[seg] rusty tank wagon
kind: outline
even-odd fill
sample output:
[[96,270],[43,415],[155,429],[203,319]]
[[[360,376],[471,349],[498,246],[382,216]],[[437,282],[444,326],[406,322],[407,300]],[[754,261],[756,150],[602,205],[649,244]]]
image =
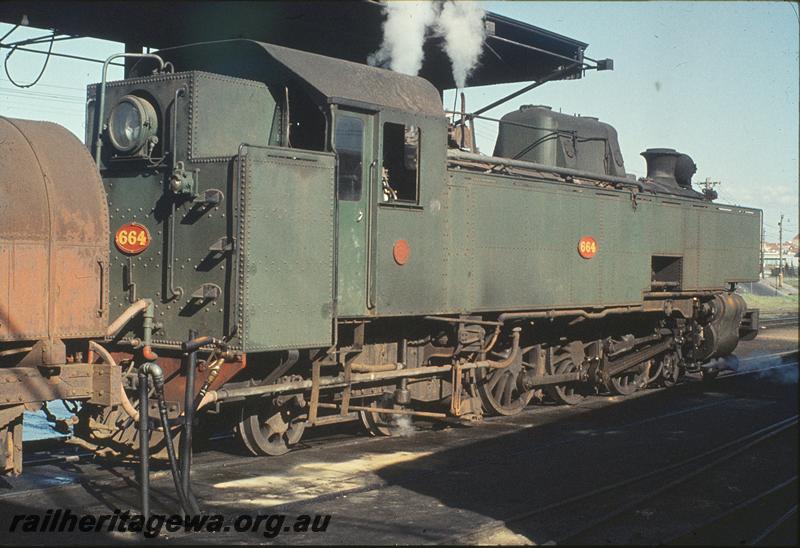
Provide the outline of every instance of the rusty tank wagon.
[[[714,374],[708,363],[732,353],[740,339],[757,333],[758,316],[734,291],[736,283],[757,280],[761,211],[715,203],[713,194],[692,190],[693,160],[671,149],[647,150],[648,175],[639,179],[626,173],[614,128],[591,118],[562,115],[543,107],[525,107],[502,118],[494,154],[480,154],[471,139],[470,115],[449,121],[438,90],[424,79],[246,39],[183,46],[143,55],[126,79],[89,87],[86,140],[97,166],[93,168],[87,154],[25,139],[17,121],[2,120],[3,130],[30,159],[22,168],[3,153],[1,174],[11,196],[51,219],[48,231],[16,236],[20,226],[39,226],[30,219],[0,219],[0,282],[7,281],[25,237],[41,246],[37,260],[57,270],[39,284],[22,272],[13,273],[15,284],[62,289],[33,295],[31,303],[10,303],[0,313],[26,316],[40,306],[25,335],[8,332],[6,317],[0,317],[0,354],[16,375],[35,356],[38,368],[89,371],[83,393],[53,396],[84,400],[75,430],[88,448],[112,453],[172,449],[171,435],[190,438],[213,416],[232,425],[246,448],[255,455],[279,455],[291,449],[308,427],[358,419],[372,435],[388,435],[400,415],[460,421],[518,413],[534,399],[577,405],[588,393],[627,395],[653,384],[672,385],[688,370]],[[23,175],[44,194],[59,180],[59,199],[39,200],[15,186]],[[158,421],[171,427],[150,434],[151,444],[140,444],[137,429]],[[46,173],[46,157],[71,167],[81,157],[84,168]],[[158,401],[147,401],[148,378],[158,386]],[[68,351],[53,357],[60,338]],[[152,421],[140,420],[142,401]],[[102,370],[116,385],[98,382]]]
[[0,472],[18,473],[22,466],[22,411],[39,409],[43,402],[60,399],[80,399],[100,405],[119,404],[120,376],[118,368],[91,365],[93,353],[90,344],[91,339],[102,340],[109,324],[108,291],[109,284],[108,213],[105,191],[95,165],[83,144],[65,128],[51,123],[0,118],[0,191],[4,197],[0,209]]

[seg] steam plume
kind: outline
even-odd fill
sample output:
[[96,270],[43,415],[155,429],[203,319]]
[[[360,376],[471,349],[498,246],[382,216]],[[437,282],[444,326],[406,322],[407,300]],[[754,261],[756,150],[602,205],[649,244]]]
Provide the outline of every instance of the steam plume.
[[422,66],[423,56],[423,46],[427,29],[434,24],[437,14],[435,2],[403,1],[403,2],[387,2],[384,7],[387,17],[383,27],[383,42],[379,50],[369,56],[367,61],[371,65],[384,66],[388,65],[391,70],[416,76]]
[[474,68],[482,51],[483,44],[485,39],[485,30],[483,22],[484,12],[475,2],[456,2],[448,1],[443,6],[437,24],[437,30],[444,38],[445,43],[444,48],[451,61],[454,80],[458,88],[464,88],[467,77]]
[[448,0],[444,2],[426,2],[414,1],[388,2],[383,6],[387,17],[383,27],[383,41],[379,50],[370,55],[367,60],[370,65],[386,67],[398,72],[417,75],[422,65],[424,55],[423,48],[427,32],[433,30],[444,39],[444,49],[452,63],[453,77],[457,87],[463,88],[469,75],[476,65],[480,56],[485,38],[485,30],[483,22],[484,11],[474,2]]
[[416,429],[411,420],[411,417],[407,415],[393,415],[393,420],[390,429],[392,436],[408,436],[413,434],[416,430]]
[[798,384],[798,368],[797,363],[784,363],[782,357],[773,357],[765,359],[754,359],[736,370],[740,372],[747,371],[752,371],[756,372],[754,378],[760,380],[782,384]]

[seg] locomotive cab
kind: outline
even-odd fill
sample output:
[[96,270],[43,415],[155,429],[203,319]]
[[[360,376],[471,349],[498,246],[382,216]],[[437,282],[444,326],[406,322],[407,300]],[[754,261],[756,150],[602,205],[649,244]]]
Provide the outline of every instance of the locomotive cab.
[[[189,329],[224,334],[242,351],[331,345],[333,318],[375,315],[378,285],[374,270],[388,258],[374,256],[380,239],[406,240],[396,227],[421,210],[432,195],[419,181],[441,178],[443,168],[421,149],[444,141],[445,124],[438,93],[426,80],[266,44],[240,40],[183,47],[159,52],[178,72],[148,75],[150,60],[141,60],[129,79],[106,84],[99,161],[109,198],[112,239],[111,307],[119,311],[142,295],[156,295],[154,343],[170,345],[182,340]],[[130,251],[120,245],[118,228],[140,225],[152,240],[145,249]],[[87,142],[96,142],[95,109],[89,108]],[[99,85],[89,89],[90,102],[98,102]],[[304,322],[293,324],[291,317],[300,314]],[[149,207],[127,208],[131,202]],[[394,253],[387,259],[399,267]]]

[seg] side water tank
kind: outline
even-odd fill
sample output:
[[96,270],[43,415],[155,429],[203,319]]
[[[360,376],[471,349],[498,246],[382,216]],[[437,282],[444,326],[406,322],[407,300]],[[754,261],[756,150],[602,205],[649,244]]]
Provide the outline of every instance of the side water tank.
[[558,167],[564,167],[602,175],[625,177],[626,173],[616,131],[612,126],[592,117],[574,116],[553,112],[550,107],[541,105],[524,105],[517,111],[507,114],[501,118],[494,154],[495,156],[518,159]]
[[17,341],[98,337],[104,335],[108,316],[107,300],[109,248],[109,223],[106,197],[96,166],[83,144],[68,130],[56,124],[0,117],[0,264],[0,341]]

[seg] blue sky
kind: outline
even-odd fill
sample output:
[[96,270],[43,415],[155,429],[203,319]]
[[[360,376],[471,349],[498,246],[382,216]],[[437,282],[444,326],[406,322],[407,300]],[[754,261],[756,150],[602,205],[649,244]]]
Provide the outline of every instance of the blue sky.
[[[720,180],[720,201],[763,208],[768,240],[777,241],[777,223],[781,212],[786,215],[784,239],[797,234],[798,214],[798,28],[797,7],[784,2],[482,2],[485,8],[589,43],[587,54],[594,58],[612,57],[616,63],[614,72],[588,72],[583,80],[549,83],[500,107],[491,115],[501,115],[524,104],[546,104],[565,112],[596,116],[617,127],[627,171],[643,175],[646,166],[639,153],[649,147],[671,147],[691,155],[699,167],[694,181]],[[52,58],[39,84],[27,90],[15,89],[0,71],[0,115],[49,120],[62,124],[83,138],[85,85],[100,80],[100,64]],[[89,39],[56,43],[53,51],[102,58],[122,50],[121,44]],[[22,83],[30,82],[40,72],[43,56],[18,52],[8,61],[11,76]],[[520,84],[468,89],[468,109],[475,109],[518,88]],[[479,142],[488,153],[496,128],[489,124],[477,127]],[[40,30],[20,28],[5,41],[46,34]],[[0,37],[12,27],[0,23]],[[121,71],[114,68],[111,78],[120,77]],[[452,106],[452,96],[445,103]]]

